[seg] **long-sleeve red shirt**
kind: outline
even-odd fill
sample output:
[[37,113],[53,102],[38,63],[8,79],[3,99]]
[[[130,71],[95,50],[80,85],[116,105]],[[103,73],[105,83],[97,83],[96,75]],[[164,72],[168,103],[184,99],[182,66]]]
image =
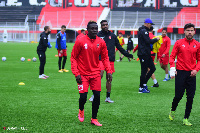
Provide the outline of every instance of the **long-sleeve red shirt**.
[[158,60],[164,53],[166,55],[164,56],[169,56],[169,52],[171,44],[171,41],[169,37],[168,36],[164,36],[166,37],[163,37],[163,45],[162,43],[160,49],[159,47],[159,52],[158,52],[157,56]]
[[108,53],[107,49],[106,44],[103,39],[102,39],[97,36],[96,35],[96,39],[91,39],[87,36],[89,35],[86,35],[76,41],[74,46],[73,47],[71,55],[71,68],[72,72],[75,76],[82,75],[91,75],[100,74],[100,68],[99,59],[99,55],[100,55],[106,71],[108,72],[106,73],[111,73],[111,67],[109,61]]
[[175,65],[174,61],[177,55],[177,60],[176,69],[181,70],[189,71],[194,70],[200,71],[200,43],[193,39],[192,40],[188,40],[185,38],[177,41],[176,42],[172,50],[170,57],[170,62],[169,60],[170,66],[171,67],[175,67]]
[[80,34],[76,37],[76,40],[82,38],[80,37],[86,36],[82,33]]

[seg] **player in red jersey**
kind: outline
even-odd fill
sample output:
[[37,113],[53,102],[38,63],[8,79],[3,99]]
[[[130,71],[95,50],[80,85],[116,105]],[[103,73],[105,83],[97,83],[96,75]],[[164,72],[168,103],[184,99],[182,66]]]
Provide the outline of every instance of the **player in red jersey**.
[[85,35],[85,31],[86,30],[82,29],[80,34],[76,37],[76,40],[79,39]]
[[101,126],[103,125],[99,123],[97,119],[97,115],[100,103],[101,81],[100,68],[99,59],[99,55],[101,55],[102,61],[104,66],[107,73],[107,79],[110,83],[112,80],[112,73],[108,55],[108,51],[105,43],[104,40],[97,36],[98,30],[98,26],[96,22],[92,21],[87,24],[88,35],[86,35],[76,41],[71,54],[71,68],[72,72],[75,76],[78,84],[78,88],[80,96],[79,101],[79,112],[78,117],[81,122],[85,121],[84,120],[84,104],[86,103],[89,84],[90,88],[93,92],[94,98],[92,105],[92,113],[91,124],[93,124],[97,126]]
[[169,52],[171,44],[171,40],[170,39],[167,35],[167,30],[164,28],[162,31],[163,44],[161,44],[161,46],[159,50],[159,53],[157,55],[157,61],[159,60],[161,68],[165,71],[165,77],[163,81],[169,81],[170,79],[168,67],[169,59]]
[[[193,125],[188,121],[191,111],[196,88],[196,75],[197,73],[200,69],[200,43],[193,39],[193,37],[195,33],[195,27],[193,24],[189,23],[184,26],[184,28],[185,38],[177,41],[175,43],[170,56],[170,75],[172,79],[175,78],[175,96],[173,100],[171,110],[169,116],[169,120],[174,120],[176,108],[177,108],[178,104],[182,98],[184,94],[184,93],[186,89],[187,100],[186,104],[185,115],[183,120],[183,124],[189,126]],[[174,62],[177,55],[177,59],[176,68],[175,70],[175,64]]]

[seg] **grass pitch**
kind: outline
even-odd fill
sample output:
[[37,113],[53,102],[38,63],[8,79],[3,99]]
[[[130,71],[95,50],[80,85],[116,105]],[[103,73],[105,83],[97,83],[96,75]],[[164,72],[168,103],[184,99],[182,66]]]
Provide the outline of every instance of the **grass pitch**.
[[[197,90],[194,100],[192,112],[189,120],[194,125],[191,127],[182,126],[182,120],[184,116],[186,97],[185,95],[177,108],[175,120],[171,122],[168,117],[169,112],[174,94],[174,79],[167,82],[162,81],[165,75],[163,70],[160,69],[159,62],[156,66],[157,69],[155,73],[157,79],[160,86],[159,88],[150,88],[151,92],[150,94],[138,94],[139,79],[140,73],[140,66],[139,62],[135,61],[128,62],[128,58],[124,58],[122,62],[115,62],[115,67],[116,71],[113,76],[111,99],[115,101],[115,103],[111,104],[104,102],[106,94],[105,74],[102,81],[101,103],[98,115],[99,122],[103,124],[102,128],[90,124],[92,109],[91,104],[88,100],[85,106],[85,120],[82,124],[77,118],[78,110],[78,100],[79,96],[77,86],[74,75],[71,73],[70,64],[70,56],[73,44],[68,44],[68,57],[66,65],[66,69],[70,69],[70,73],[58,73],[58,57],[55,57],[57,51],[54,47],[46,51],[47,61],[45,68],[45,73],[51,77],[46,80],[38,79],[39,67],[39,60],[36,62],[28,62],[27,59],[35,57],[38,59],[36,51],[37,44],[23,43],[13,43],[0,43],[0,57],[6,56],[7,58],[6,62],[0,61],[0,132],[4,132],[8,131],[13,132],[22,132],[22,129],[27,129],[25,132],[80,132],[110,132],[114,133],[119,132],[146,132],[150,133],[155,132],[163,133],[186,132],[200,132],[200,117],[199,113],[200,107],[199,74],[197,76]],[[21,57],[25,57],[26,61],[21,63],[20,59]],[[151,78],[148,83],[149,88],[153,83]],[[19,86],[18,82],[24,82],[25,86]],[[88,99],[92,95],[91,91],[88,92]],[[138,57],[135,53],[133,57]],[[117,59],[119,58],[117,53]],[[5,126],[6,130],[3,129]]]

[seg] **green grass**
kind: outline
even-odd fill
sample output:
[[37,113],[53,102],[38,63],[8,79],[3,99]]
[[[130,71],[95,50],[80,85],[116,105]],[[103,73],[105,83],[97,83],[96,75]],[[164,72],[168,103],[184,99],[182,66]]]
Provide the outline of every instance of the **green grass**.
[[[140,73],[140,62],[134,61],[129,62],[125,57],[122,62],[115,62],[115,67],[116,71],[113,76],[111,99],[115,101],[115,103],[111,104],[104,102],[106,94],[105,79],[105,74],[102,83],[101,103],[98,115],[98,120],[104,125],[101,127],[97,127],[90,124],[91,114],[91,104],[88,100],[85,106],[85,120],[83,123],[79,122],[77,117],[78,111],[78,100],[79,96],[77,86],[74,75],[71,72],[67,73],[58,73],[57,58],[54,54],[57,54],[56,48],[48,49],[46,53],[47,57],[47,62],[45,68],[45,73],[51,77],[46,80],[38,79],[39,64],[39,60],[36,62],[28,62],[27,59],[35,57],[38,59],[36,52],[37,44],[21,43],[0,43],[0,57],[6,56],[8,60],[4,62],[0,61],[0,132],[5,132],[2,127],[17,127],[18,129],[14,130],[10,130],[10,132],[22,132],[21,127],[28,129],[26,132],[87,132],[85,133],[92,132],[147,132],[171,133],[178,132],[200,132],[200,117],[199,113],[200,107],[199,75],[197,75],[197,89],[193,105],[193,109],[189,120],[194,125],[191,127],[187,127],[182,125],[186,101],[186,96],[183,97],[177,109],[175,120],[172,123],[168,118],[168,116],[174,94],[174,79],[163,83],[164,75],[164,71],[157,65],[155,74],[160,86],[159,88],[150,88],[151,92],[150,94],[138,94],[139,79]],[[68,44],[68,59],[65,67],[70,70],[70,55],[73,44]],[[20,59],[22,56],[26,58],[26,62],[21,62]],[[148,86],[153,85],[153,80],[149,79]],[[26,86],[19,86],[18,82],[24,82]],[[89,91],[88,98],[93,94]],[[137,57],[135,53],[133,57]]]

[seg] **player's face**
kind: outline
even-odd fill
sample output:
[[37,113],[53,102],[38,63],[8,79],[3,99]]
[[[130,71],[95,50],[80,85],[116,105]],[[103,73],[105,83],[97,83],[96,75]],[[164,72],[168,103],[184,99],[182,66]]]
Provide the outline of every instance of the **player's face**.
[[122,34],[119,34],[119,37],[122,37]]
[[162,36],[165,37],[167,33],[166,30],[163,30],[162,32]]
[[66,28],[61,28],[61,31],[64,32],[66,31]]
[[193,27],[189,27],[191,28],[184,29],[186,30],[184,31],[186,39],[190,40],[194,38],[193,37],[195,33],[195,31]]
[[108,31],[108,23],[107,22],[103,22],[101,25],[101,29],[104,31]]
[[98,32],[98,25],[96,24],[90,24],[88,30],[87,28],[88,32],[88,36],[94,38],[96,38],[96,36]]
[[48,34],[52,33],[51,32],[50,26],[48,29]]

